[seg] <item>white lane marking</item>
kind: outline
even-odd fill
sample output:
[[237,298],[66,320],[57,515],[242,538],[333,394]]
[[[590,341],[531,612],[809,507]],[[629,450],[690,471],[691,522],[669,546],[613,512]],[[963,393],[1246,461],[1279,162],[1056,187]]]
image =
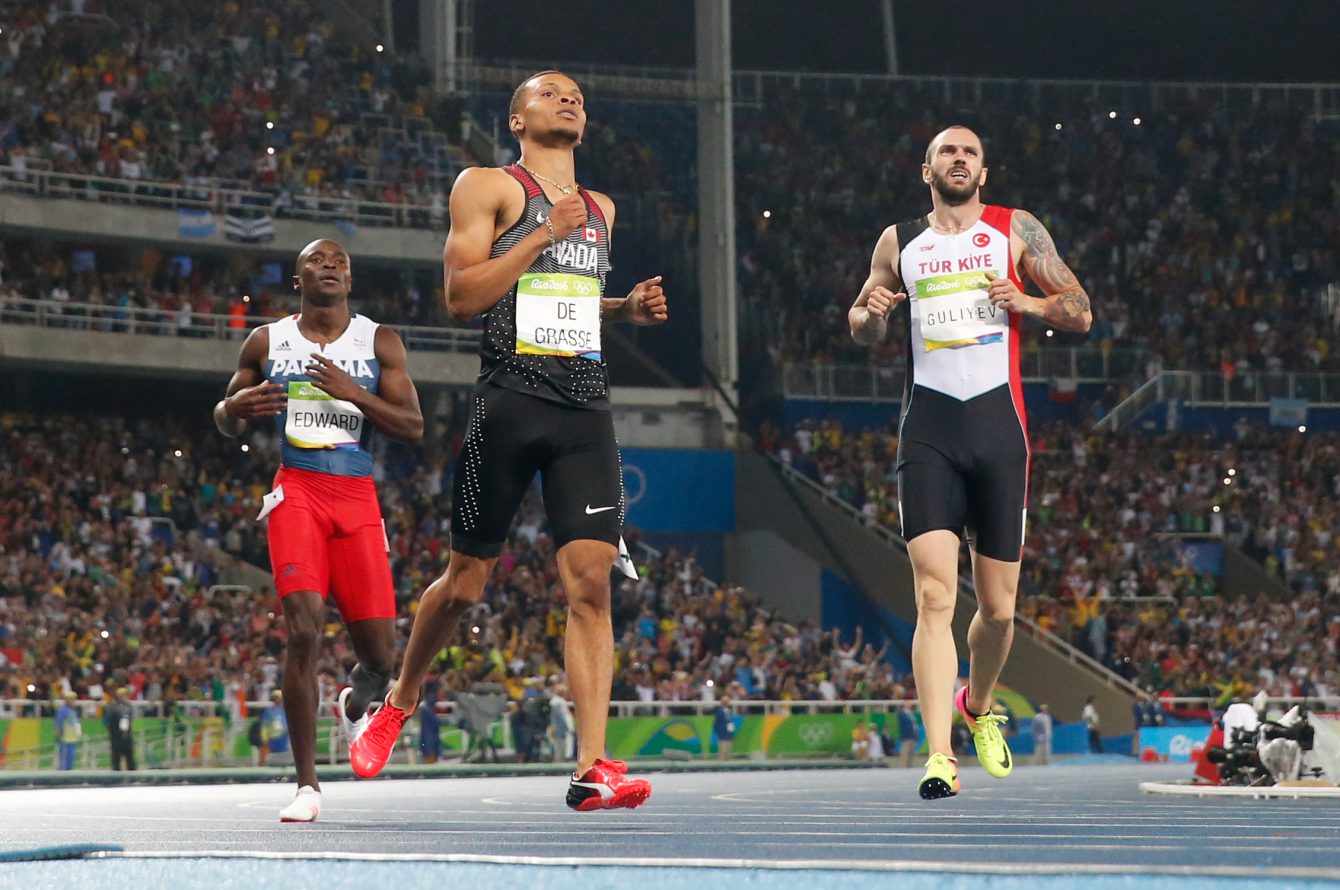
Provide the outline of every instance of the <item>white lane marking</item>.
[[1335,877],[1332,870],[1302,867],[1209,865],[1205,866],[1059,863],[960,863],[947,865],[942,861],[871,859],[800,859],[796,860],[711,858],[597,857],[555,857],[466,854],[364,854],[321,852],[287,852],[219,850],[138,852],[95,854],[95,858],[133,859],[138,858],[176,859],[225,858],[245,858],[271,860],[396,861],[407,862],[417,861],[572,867],[583,866],[722,868],[768,870],[866,870],[871,871],[1034,875],[1055,874],[1138,874],[1231,877],[1286,877],[1323,880]]
[[[519,825],[549,822],[562,825],[584,823],[590,820],[558,808],[510,811],[507,820],[497,820],[497,811],[450,808],[448,813],[404,807],[344,807],[331,802],[336,817],[357,816],[362,822],[395,823],[409,820],[436,824],[508,824]],[[784,825],[842,825],[847,831],[861,831],[861,825],[853,825],[850,810],[829,814],[802,812],[739,812],[717,808],[678,811],[659,808],[634,814],[621,814],[633,824],[674,823],[678,820],[704,825],[706,831],[732,833],[732,822],[753,821]],[[1248,812],[1239,807],[1230,813],[1196,812],[1197,828],[1219,828],[1286,829],[1305,824],[1336,825],[1335,816],[1325,812],[1252,812],[1248,822]],[[1135,828],[1151,822],[1150,814],[1142,810],[1136,814],[1077,813],[1030,817],[1010,814],[1013,824],[1041,827],[1112,827],[1128,822]],[[79,814],[59,812],[24,813],[23,818],[60,820],[63,825],[104,820],[218,823],[233,822],[253,823],[256,818],[240,819],[234,816],[167,816],[132,814]],[[952,827],[954,823],[981,822],[983,814],[937,811],[923,804],[908,807],[923,825]],[[235,805],[240,808],[270,811],[278,806],[277,802],[253,801]],[[489,818],[483,823],[478,819],[459,818],[478,815]],[[1151,830],[1167,831],[1163,825]],[[885,807],[879,811],[895,815]]]
[[[1188,842],[1174,838],[1162,844],[1163,835],[1132,834],[1101,832],[1082,834],[1063,832],[1004,832],[998,831],[938,832],[932,835],[923,830],[907,831],[816,831],[716,831],[709,826],[698,832],[687,832],[674,826],[662,830],[627,823],[617,827],[637,829],[628,833],[636,837],[665,836],[692,836],[708,838],[762,838],[754,844],[792,844],[795,838],[833,838],[838,843],[870,844],[895,842],[901,839],[926,846],[964,846],[941,841],[958,839],[1043,840],[1061,840],[1063,848],[1078,848],[1099,841],[1139,841],[1142,848],[1186,849]],[[414,834],[463,835],[509,837],[532,834],[532,830],[524,826],[491,827],[464,823],[461,827],[415,826]],[[1198,834],[1192,839],[1198,849],[1216,846],[1210,842],[1223,841],[1223,849],[1255,849],[1285,851],[1282,845],[1254,847],[1242,845],[1240,832],[1220,835]],[[1287,849],[1296,851],[1315,844],[1333,850],[1339,833],[1330,831],[1329,836],[1287,838]],[[380,829],[364,825],[323,822],[321,830],[326,833],[347,834],[380,833]],[[582,837],[590,836],[590,826],[546,826],[543,834]],[[219,834],[273,833],[273,828],[229,828],[211,832]],[[162,834],[161,828],[119,828],[114,835]],[[18,831],[33,833],[71,832],[71,827],[27,828]]]
[[1238,797],[1245,797],[1257,799],[1283,799],[1294,800],[1310,798],[1340,800],[1340,787],[1277,786],[1261,787],[1196,785],[1160,782],[1141,782],[1138,787],[1142,793],[1149,794],[1192,796],[1208,799]]

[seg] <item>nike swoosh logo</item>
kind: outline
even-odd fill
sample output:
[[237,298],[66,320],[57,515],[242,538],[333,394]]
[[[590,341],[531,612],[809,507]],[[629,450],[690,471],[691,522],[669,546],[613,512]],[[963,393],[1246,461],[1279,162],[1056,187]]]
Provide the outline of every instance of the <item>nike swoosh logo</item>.
[[572,781],[572,786],[596,790],[602,800],[612,799],[615,795],[615,791],[607,785],[602,783],[590,783],[586,782]]
[[588,503],[585,508],[586,515],[593,515],[610,510],[617,509],[617,505],[596,508],[592,508]]
[[1009,769],[1011,765],[1011,758],[1007,751],[1007,753],[1003,760],[999,761],[1000,766],[1005,769]]

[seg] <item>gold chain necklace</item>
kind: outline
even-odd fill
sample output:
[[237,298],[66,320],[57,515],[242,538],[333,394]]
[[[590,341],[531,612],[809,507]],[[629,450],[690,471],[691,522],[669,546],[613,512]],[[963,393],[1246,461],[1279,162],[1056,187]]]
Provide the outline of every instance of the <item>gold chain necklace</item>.
[[525,166],[518,163],[520,167],[533,177],[544,181],[552,185],[556,188],[565,196],[569,196],[575,193],[579,186],[575,183],[566,186]]

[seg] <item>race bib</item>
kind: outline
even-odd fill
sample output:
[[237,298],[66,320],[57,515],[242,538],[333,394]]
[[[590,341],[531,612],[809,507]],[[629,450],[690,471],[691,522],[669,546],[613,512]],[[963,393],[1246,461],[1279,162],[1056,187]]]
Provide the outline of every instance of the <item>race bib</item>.
[[985,275],[988,271],[997,274],[995,269],[935,276],[922,279],[918,285],[916,298],[925,352],[948,348],[955,349],[1001,342],[1008,327],[1008,310],[990,303],[987,293],[989,282]]
[[521,276],[517,286],[516,311],[516,354],[579,357],[601,360],[600,318],[601,302],[600,282],[595,278],[567,273],[534,273]]
[[288,385],[288,401],[285,437],[289,444],[297,448],[326,449],[347,446],[357,446],[361,436],[365,419],[360,410],[351,403],[333,398],[306,381],[290,381]]

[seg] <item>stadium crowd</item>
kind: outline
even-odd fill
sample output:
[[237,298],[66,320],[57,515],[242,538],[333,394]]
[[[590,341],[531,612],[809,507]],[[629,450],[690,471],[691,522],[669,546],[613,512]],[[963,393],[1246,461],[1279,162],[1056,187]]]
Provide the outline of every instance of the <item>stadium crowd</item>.
[[[1206,694],[1213,670],[1230,664],[1254,684],[1258,661],[1273,684],[1301,665],[1313,680],[1337,691],[1335,629],[1340,626],[1340,517],[1335,506],[1340,492],[1340,442],[1333,436],[1243,428],[1241,437],[1223,441],[1190,435],[1105,435],[1059,423],[1034,427],[1028,530],[1020,586],[1020,613],[1114,669],[1184,695]],[[897,530],[896,434],[875,430],[847,431],[835,420],[801,422],[788,437],[766,426],[759,445],[861,512],[864,521]],[[1265,598],[1230,604],[1254,628],[1272,628],[1258,640],[1235,633],[1222,647],[1205,631],[1231,623],[1217,608],[1219,584],[1211,568],[1198,564],[1181,535],[1220,536],[1259,560],[1267,573],[1287,584],[1299,600],[1282,609]],[[1196,642],[1207,672],[1195,677],[1148,674],[1150,652]],[[1262,640],[1269,642],[1259,655],[1237,661]],[[1319,642],[1329,638],[1329,655]]]
[[[278,680],[286,633],[270,590],[211,590],[220,576],[219,552],[268,566],[263,527],[254,521],[277,451],[276,437],[264,430],[249,433],[246,453],[235,443],[176,423],[4,414],[0,424],[0,698],[50,699],[70,690],[99,699],[111,685],[131,685],[142,700],[265,701]],[[614,595],[617,654],[616,700],[714,700],[718,690],[735,687],[738,697],[798,699],[891,698],[902,695],[884,649],[803,623],[794,627],[760,606],[758,596],[736,587],[708,582],[692,558],[669,552],[640,559],[641,579],[623,583]],[[500,684],[515,698],[561,674],[565,603],[538,495],[527,500],[489,586],[463,637],[444,650],[435,668],[450,691],[469,691],[477,683]],[[402,623],[405,632],[423,586],[445,568],[449,490],[444,454],[431,454],[411,467],[392,458],[380,482]],[[328,686],[342,681],[354,659],[347,639],[333,615],[320,669]]]
[[[1044,120],[1022,99],[985,124],[989,201],[1033,209],[1046,224],[1098,307],[1089,344],[1146,350],[1142,376],[1159,369],[1336,371],[1340,308],[1315,298],[1337,275],[1339,144],[1302,110],[1267,104],[1235,109],[1172,99],[1140,120],[1088,102],[1063,102]],[[443,219],[447,173],[429,142],[380,136],[371,119],[400,134],[459,126],[459,109],[432,100],[422,66],[381,56],[334,31],[306,0],[186,8],[158,1],[76,0],[22,13],[0,41],[0,161],[19,172],[44,168],[209,189],[224,180],[266,193],[274,211],[346,199],[430,205],[433,224]],[[1238,442],[1100,435],[1056,425],[1035,428],[1032,499],[1020,612],[1144,685],[1175,694],[1222,693],[1216,683],[1335,692],[1340,592],[1340,448],[1332,438],[1248,431]],[[87,695],[126,682],[143,698],[265,699],[277,680],[284,635],[269,591],[208,592],[218,576],[211,548],[266,566],[263,530],[252,520],[273,468],[274,438],[255,432],[249,454],[211,434],[165,423],[3,415],[0,427],[0,678],[5,696],[51,698],[64,683]],[[869,252],[893,207],[910,216],[928,203],[919,172],[926,144],[943,121],[962,117],[939,91],[777,80],[737,116],[735,161],[743,366],[871,361],[847,333],[846,311],[867,273]],[[873,644],[845,642],[813,624],[788,625],[741,588],[707,583],[691,558],[672,553],[643,560],[641,577],[616,590],[616,699],[703,700],[734,684],[743,698],[900,698],[904,687]],[[528,501],[468,632],[436,665],[449,689],[499,683],[514,697],[560,673],[564,604],[537,502]],[[36,256],[6,250],[1,297],[103,305],[152,309],[189,334],[198,312],[272,317],[288,309],[282,282],[245,303],[234,281],[159,260],[134,273],[81,268],[73,252]],[[653,203],[629,215],[687,258],[694,231],[683,114],[668,115],[683,132],[660,146],[649,115],[607,105],[584,160]],[[895,436],[816,420],[785,434],[765,427],[763,446],[852,504],[871,522],[896,528]],[[398,593],[408,623],[420,589],[445,566],[449,454],[429,454],[418,468],[393,467],[381,481]],[[1176,534],[1221,533],[1295,590],[1291,603],[1218,599],[1214,576],[1189,564]],[[406,288],[372,288],[359,306],[387,322],[440,324],[439,302]],[[353,653],[334,623],[322,666],[328,681],[343,677]],[[905,360],[898,326],[872,358],[896,373]]]
[[[978,128],[986,144],[987,202],[1029,208],[1050,228],[1060,250],[1085,285],[1097,310],[1087,342],[1099,348],[1142,347],[1149,352],[1143,372],[1168,369],[1333,371],[1340,368],[1334,345],[1340,326],[1340,305],[1324,300],[1324,288],[1337,280],[1340,219],[1332,193],[1340,168],[1340,141],[1303,106],[1262,103],[1242,108],[1211,100],[1165,100],[1160,108],[1129,109],[1056,98],[1044,117],[1027,97],[993,104],[987,118],[947,102],[940,88],[779,79],[768,82],[759,108],[741,108],[736,117],[737,236],[744,354],[776,363],[866,363],[873,354],[851,342],[846,312],[865,278],[874,242],[884,227],[924,211],[930,203],[919,173],[927,143],[946,121],[962,120]],[[873,350],[874,362],[902,368],[904,332],[895,325],[887,342]],[[1086,340],[1061,334],[1049,342],[1072,345]]]
[[[1286,444],[1251,437],[1215,452],[1188,438],[1159,442],[1160,463],[1151,466],[1136,442],[1044,430],[1037,436],[1032,519],[1019,614],[1073,642],[1120,673],[1162,694],[1225,696],[1252,687],[1283,693],[1340,693],[1335,647],[1340,640],[1340,590],[1331,521],[1337,472],[1335,443],[1313,437]],[[279,679],[285,634],[270,590],[210,590],[220,577],[217,551],[267,565],[263,528],[253,521],[273,463],[274,436],[253,431],[245,454],[233,443],[167,423],[10,414],[0,419],[0,684],[1,696],[47,700],[69,688],[97,698],[112,684],[130,684],[143,700],[265,700]],[[913,693],[875,645],[806,623],[790,625],[741,588],[708,582],[693,558],[672,552],[639,558],[640,576],[615,590],[616,700],[709,701],[728,688],[740,699],[890,699]],[[502,687],[514,700],[561,677],[564,600],[538,498],[527,499],[481,604],[435,665],[435,679],[452,691]],[[381,485],[402,622],[407,628],[421,588],[445,566],[449,447],[421,462],[389,461]],[[1274,541],[1270,554],[1297,594],[1290,602],[1218,597],[1213,577],[1189,567],[1170,538],[1166,547],[1137,546],[1181,530],[1220,532],[1248,547]],[[831,426],[799,433],[778,452],[838,491],[860,492],[862,507],[893,495],[888,437],[848,435]],[[353,660],[347,639],[332,616],[322,663],[323,682],[333,689]],[[1221,483],[1229,465],[1237,471],[1232,486]]]
[[418,223],[441,225],[450,182],[456,171],[442,131],[461,133],[460,106],[433,98],[428,70],[411,55],[380,53],[363,34],[357,40],[307,0],[184,4],[147,0],[75,0],[29,7],[6,25],[0,50],[0,159],[19,174],[40,169],[137,181],[137,191],[161,182],[191,187],[193,196],[208,197],[221,185],[266,193],[273,210],[341,205],[350,200],[430,207]]
[[[0,308],[14,307],[17,300],[34,299],[48,303],[48,325],[72,328],[202,337],[215,320],[206,316],[229,316],[226,323],[240,340],[257,319],[272,319],[298,309],[298,300],[291,287],[291,265],[281,261],[219,262],[207,257],[166,254],[157,250],[73,249],[68,246],[10,240],[0,247]],[[435,274],[414,275],[357,262],[358,276],[352,307],[382,323],[410,326],[444,327],[447,319]]]
[[[1337,274],[1335,245],[1340,219],[1329,197],[1340,159],[1327,127],[1299,105],[1166,98],[1154,109],[1113,108],[1075,95],[1053,97],[1045,117],[1025,90],[980,121],[967,114],[987,138],[988,201],[1029,208],[1043,219],[1100,310],[1087,338],[1060,334],[1045,343],[1143,350],[1139,380],[1160,369],[1330,371],[1340,368],[1332,347],[1340,322],[1340,304],[1323,296]],[[8,27],[0,47],[0,163],[189,185],[227,180],[271,194],[274,209],[343,197],[432,206],[431,225],[442,225],[451,174],[420,138],[397,142],[381,132],[461,131],[463,102],[433,97],[425,69],[408,54],[384,55],[312,14],[310,3],[221,4],[198,11],[160,2],[84,0],[29,11]],[[909,217],[927,204],[919,170],[926,144],[942,122],[965,118],[963,104],[935,85],[779,78],[762,80],[757,99],[738,108],[734,138],[742,350],[750,369],[790,363],[864,363],[872,357],[846,334],[845,314],[867,271],[870,249],[893,207]],[[692,281],[696,228],[692,113],[686,107],[597,96],[581,168],[596,186],[624,197],[625,261],[653,256],[681,280]],[[897,325],[888,341],[873,351],[874,362],[898,370],[905,360]],[[479,119],[499,119],[506,96],[484,89],[471,106]],[[131,5],[143,25],[133,32],[114,24]]]

